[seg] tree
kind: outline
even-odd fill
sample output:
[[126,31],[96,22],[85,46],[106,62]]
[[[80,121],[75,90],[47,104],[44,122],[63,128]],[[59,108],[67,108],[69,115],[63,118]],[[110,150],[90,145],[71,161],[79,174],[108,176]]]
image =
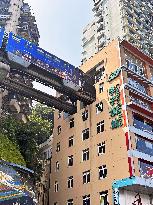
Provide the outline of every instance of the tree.
[[0,133],[8,137],[8,138],[12,143],[16,145],[24,159],[27,167],[35,171],[35,179],[38,180],[41,174],[41,162],[39,156],[39,146],[40,144],[48,139],[52,133],[53,125],[53,123],[48,116],[53,116],[53,111],[51,108],[47,108],[47,107],[40,104],[38,104],[32,109],[32,113],[29,117],[29,119],[27,123],[25,123],[21,121],[16,120],[16,119],[9,115],[0,119]]
[[4,160],[10,162],[22,165],[22,166],[26,166],[24,165],[26,164],[24,159],[19,150],[17,145],[10,140],[9,141],[8,137],[2,134],[0,134],[0,160]]

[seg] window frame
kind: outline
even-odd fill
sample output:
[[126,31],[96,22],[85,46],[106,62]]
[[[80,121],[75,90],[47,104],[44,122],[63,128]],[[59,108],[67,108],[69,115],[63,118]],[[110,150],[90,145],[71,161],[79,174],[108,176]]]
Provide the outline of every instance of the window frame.
[[74,136],[70,136],[72,137],[69,137],[69,140],[68,147],[73,147],[74,145]]
[[67,188],[69,189],[73,188],[73,184],[74,186],[73,182],[74,178],[75,177],[71,176],[67,178]]
[[[99,169],[99,180],[105,179],[106,178],[108,173],[107,166],[106,165],[102,165],[98,167]],[[100,175],[102,174],[103,176]],[[101,172],[102,170],[102,173]]]
[[[88,161],[90,157],[89,158],[90,153],[89,152],[89,148],[85,148],[87,149],[82,150],[82,161]],[[85,156],[85,157],[84,158],[84,156]]]
[[[71,155],[69,156],[68,157],[68,167],[72,167],[74,163],[74,157],[75,156]],[[72,165],[70,165],[71,163],[70,162],[72,162]],[[73,161],[71,161],[71,160],[72,160]]]
[[[90,132],[89,128],[87,128],[83,130],[82,133],[82,141],[84,141],[90,138]],[[88,136],[87,134],[88,132]],[[87,136],[86,137],[86,135],[87,135]]]
[[87,184],[90,183],[90,170],[86,171],[85,170],[82,174],[83,178],[83,184]]
[[104,132],[104,125],[105,123],[103,119],[102,121],[98,122],[97,125],[97,134],[101,134],[99,133]]

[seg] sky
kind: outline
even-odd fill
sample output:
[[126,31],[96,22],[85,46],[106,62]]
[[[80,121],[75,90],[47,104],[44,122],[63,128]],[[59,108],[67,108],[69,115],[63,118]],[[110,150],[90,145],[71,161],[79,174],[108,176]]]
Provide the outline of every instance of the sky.
[[[92,10],[93,5],[92,4],[93,0],[24,0],[31,6],[32,12],[35,16],[38,27],[40,34],[40,47],[77,67],[81,64],[82,40],[81,42],[82,37],[83,29],[92,19],[93,15]],[[37,89],[52,95],[55,95],[55,90],[48,88],[37,82],[33,82],[34,87]]]
[[40,47],[63,59],[76,66],[79,66],[81,61],[81,57],[82,47],[81,49],[82,40],[81,42],[83,28],[92,20],[92,0],[25,0],[25,2],[28,2],[31,7],[36,19],[40,33]]

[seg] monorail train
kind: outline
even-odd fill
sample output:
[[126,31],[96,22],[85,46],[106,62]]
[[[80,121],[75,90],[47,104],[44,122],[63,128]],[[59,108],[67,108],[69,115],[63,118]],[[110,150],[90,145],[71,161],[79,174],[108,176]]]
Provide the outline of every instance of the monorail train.
[[[83,72],[76,67],[72,65],[50,53],[42,49],[33,43],[25,39],[15,35],[11,32],[10,31],[7,38],[7,42],[5,46],[5,50],[8,54],[9,59],[16,62],[16,61],[20,64],[21,61],[24,61],[29,62],[24,64],[24,67],[28,67],[31,63],[54,74],[58,76],[63,79],[63,83],[67,86],[71,87],[76,90],[80,89],[82,86],[84,82],[83,81]],[[2,46],[3,41],[5,34],[5,32],[3,28],[0,28],[0,49]]]

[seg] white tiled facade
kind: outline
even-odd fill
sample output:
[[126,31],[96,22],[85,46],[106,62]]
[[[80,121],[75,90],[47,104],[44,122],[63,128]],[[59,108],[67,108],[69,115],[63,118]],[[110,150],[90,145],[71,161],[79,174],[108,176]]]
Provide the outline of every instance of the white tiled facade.
[[[94,35],[97,39],[97,48],[99,52],[104,46],[108,45],[108,43],[117,38],[124,39],[128,41],[138,48],[142,50],[146,54],[153,58],[153,39],[152,35],[153,29],[153,12],[152,14],[153,6],[153,0],[134,0],[130,1],[126,0],[94,0],[94,6],[93,10],[95,17],[95,23],[97,28]],[[92,53],[87,50],[85,50],[83,45],[83,53],[86,51],[86,55],[87,59],[93,55],[94,51]],[[85,32],[87,33],[91,31],[90,30]]]

